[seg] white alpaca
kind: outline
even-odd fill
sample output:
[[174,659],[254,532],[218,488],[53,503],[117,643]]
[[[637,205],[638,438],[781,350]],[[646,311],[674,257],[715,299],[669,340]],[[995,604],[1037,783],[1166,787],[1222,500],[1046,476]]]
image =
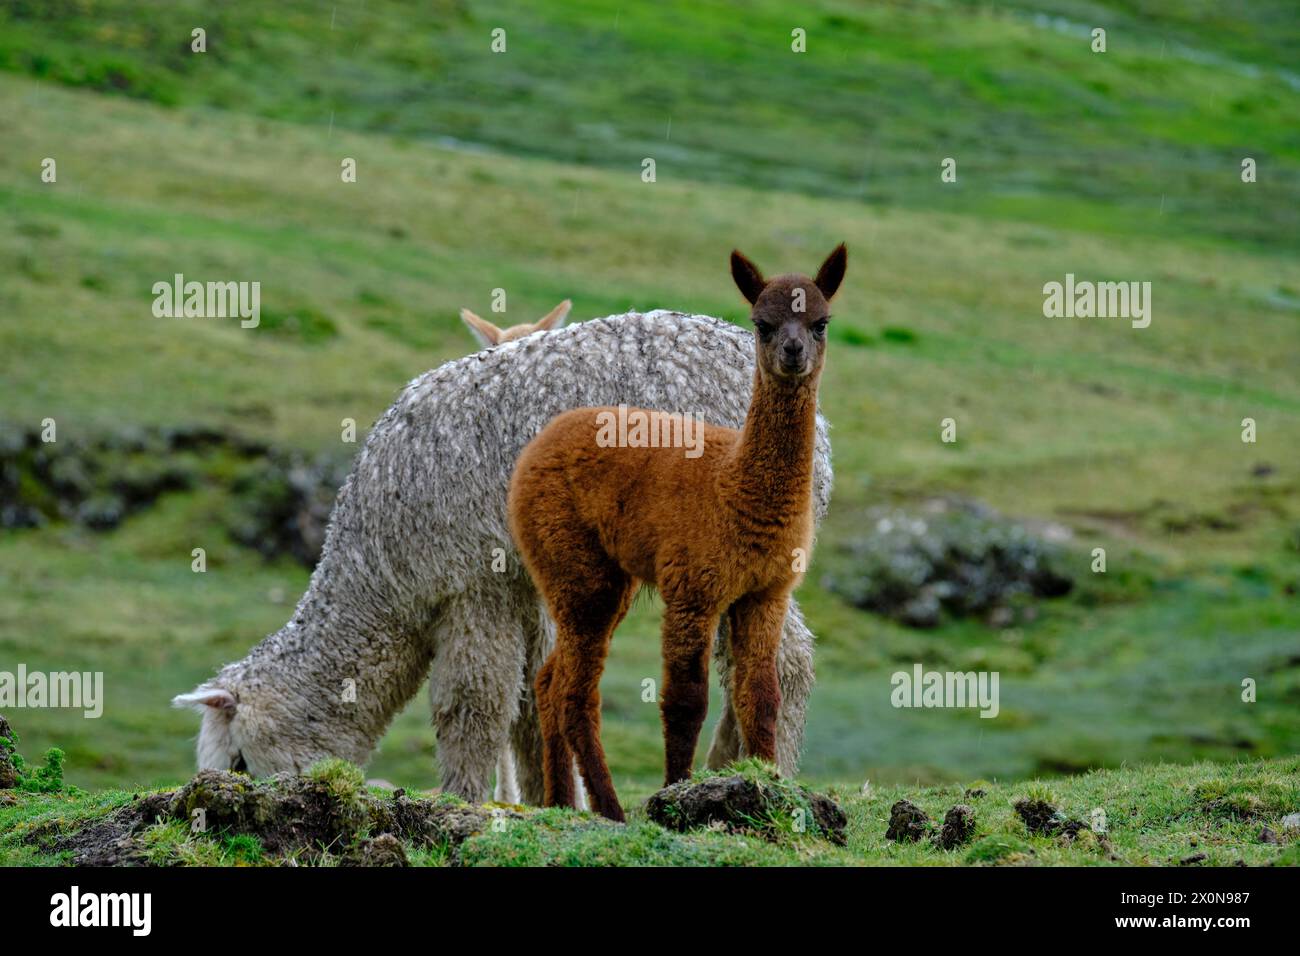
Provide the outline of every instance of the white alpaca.
[[[520,339],[441,366],[413,380],[375,425],[336,501],[321,559],[291,621],[197,689],[174,700],[203,714],[197,749],[199,768],[243,768],[256,775],[302,770],[321,758],[335,755],[363,765],[394,716],[431,676],[431,703],[444,789],[474,802],[487,798],[500,755],[513,751],[522,799],[539,805],[543,797],[540,738],[533,692],[535,676],[554,644],[553,630],[508,532],[505,509],[508,481],[519,452],[558,412],[581,406],[628,405],[689,413],[733,429],[743,423],[753,380],[752,334],[715,318],[662,311],[607,317]],[[806,702],[813,683],[813,639],[793,601],[784,625],[779,660],[782,700],[776,757],[782,774],[795,776],[802,742]],[[724,692],[723,709],[707,762],[717,767],[741,754],[740,740],[730,702],[730,658],[724,632],[715,652]],[[831,486],[830,449],[825,422],[819,415],[813,503],[818,521],[826,512]],[[497,794],[513,800],[510,767],[502,760]]]

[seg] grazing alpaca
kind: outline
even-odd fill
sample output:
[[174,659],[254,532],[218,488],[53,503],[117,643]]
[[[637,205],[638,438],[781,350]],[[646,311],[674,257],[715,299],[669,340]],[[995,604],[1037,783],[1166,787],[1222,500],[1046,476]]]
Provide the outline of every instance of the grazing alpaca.
[[[737,425],[743,420],[753,365],[752,347],[744,330],[710,317],[659,312],[610,316],[512,342],[443,365],[414,379],[374,425],[334,505],[322,557],[289,622],[177,702],[203,714],[196,748],[200,768],[243,768],[255,775],[304,770],[320,758],[338,756],[363,765],[392,719],[428,679],[444,790],[475,802],[489,797],[498,755],[513,751],[524,802],[540,804],[543,796],[542,751],[533,694],[534,677],[553,644],[553,630],[508,533],[505,510],[508,479],[521,450],[555,414],[579,406],[623,403],[695,410],[711,421]],[[813,639],[794,604],[786,618],[781,647],[782,708],[777,752],[782,773],[793,774],[803,738],[804,707],[813,682]],[[720,633],[719,661],[725,704],[709,760],[716,767],[734,758],[741,747],[731,712],[726,646]],[[830,447],[823,421],[819,426],[815,487],[817,516],[824,515],[831,488]]]
[[547,331],[562,327],[571,308],[571,301],[566,299],[535,323],[519,324],[503,330],[469,310],[463,308],[460,313],[461,318],[483,347],[490,347],[515,340],[539,331]]
[[[663,718],[667,785],[688,777],[707,708],[709,652],[722,615],[728,615],[733,666],[733,706],[747,753],[774,762],[779,704],[778,646],[791,592],[800,580],[814,533],[814,466],[817,432],[817,389],[824,356],[829,301],[840,285],[847,262],[842,244],[823,263],[815,280],[789,274],[767,281],[740,252],[732,252],[732,276],[751,304],[757,360],[751,401],[743,430],[704,425],[703,444],[683,452],[660,440],[628,440],[636,423],[662,421],[665,413],[638,409],[580,408],[559,415],[524,449],[512,477],[508,498],[509,522],[520,552],[557,626],[556,648],[538,675],[536,688],[544,751],[546,805],[574,805],[572,766],[576,759],[594,809],[613,820],[624,820],[600,743],[600,679],[612,635],[639,584],[656,585],[663,598]],[[617,440],[610,426],[620,422]]]

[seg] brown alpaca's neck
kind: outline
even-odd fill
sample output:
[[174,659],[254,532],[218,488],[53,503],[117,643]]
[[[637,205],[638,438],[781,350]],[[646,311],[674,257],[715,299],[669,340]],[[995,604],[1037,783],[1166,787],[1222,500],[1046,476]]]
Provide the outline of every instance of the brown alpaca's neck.
[[744,426],[725,483],[731,506],[743,516],[761,525],[782,523],[806,510],[811,501],[816,424],[817,373],[795,384],[771,379],[756,369],[753,394]]

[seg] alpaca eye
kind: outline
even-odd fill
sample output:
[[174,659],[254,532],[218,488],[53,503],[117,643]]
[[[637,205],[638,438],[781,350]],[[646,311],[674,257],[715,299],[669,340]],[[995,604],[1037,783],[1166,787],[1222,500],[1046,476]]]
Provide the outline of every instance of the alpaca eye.
[[766,339],[770,337],[773,331],[773,327],[768,323],[760,321],[756,323],[756,329],[761,338]]
[[824,336],[829,320],[823,319],[814,324],[813,329],[814,334],[818,337]]

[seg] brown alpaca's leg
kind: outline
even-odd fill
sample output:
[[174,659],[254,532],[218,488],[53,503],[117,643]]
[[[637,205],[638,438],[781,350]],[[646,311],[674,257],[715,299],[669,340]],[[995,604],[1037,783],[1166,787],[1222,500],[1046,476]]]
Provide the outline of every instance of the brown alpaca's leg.
[[665,786],[684,779],[690,775],[700,732],[708,708],[708,668],[711,645],[719,622],[715,613],[670,606],[665,609],[663,624],[664,685],[661,712],[665,741]]
[[[557,626],[556,666],[551,691],[564,739],[572,753],[587,789],[591,809],[611,819],[622,822],[625,817],[613,786],[600,739],[600,704],[599,683],[613,632],[628,610],[636,583],[616,566],[589,566],[584,576],[567,588],[561,588],[552,606]],[[572,574],[583,562],[575,559],[567,569]]]
[[554,676],[557,663],[554,651],[538,673],[535,687],[538,717],[542,739],[544,788],[543,802],[545,806],[575,807],[572,770],[573,757],[565,740],[560,720],[558,703],[555,696]]
[[746,752],[750,755],[776,763],[776,728],[781,699],[776,661],[788,600],[786,594],[776,598],[750,595],[735,604],[731,610],[732,654],[734,660],[733,701]]

